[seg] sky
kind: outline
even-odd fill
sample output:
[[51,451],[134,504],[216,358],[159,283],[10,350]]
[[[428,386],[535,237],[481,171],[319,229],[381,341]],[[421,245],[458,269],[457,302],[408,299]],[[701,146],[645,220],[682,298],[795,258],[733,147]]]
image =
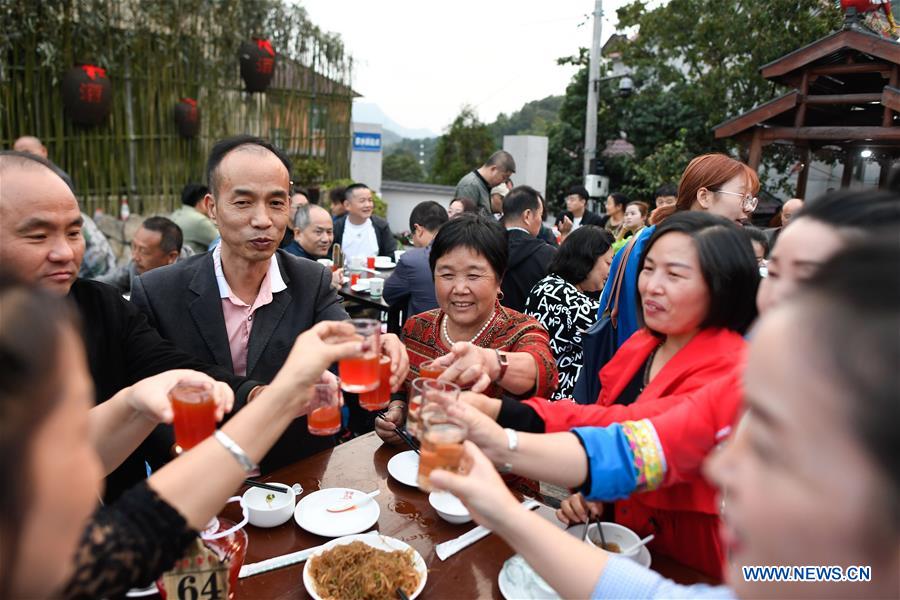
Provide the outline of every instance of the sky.
[[[390,118],[407,128],[425,128],[438,135],[448,126],[464,104],[474,105],[481,121],[492,122],[500,112],[511,113],[529,101],[563,93],[575,69],[555,64],[558,57],[575,55],[580,46],[591,47],[593,0],[456,0],[452,2],[426,0],[300,0],[314,23],[323,30],[338,33],[354,59],[353,88],[364,97],[360,100],[376,104]],[[603,3],[604,14],[602,37],[604,42],[614,32],[615,10],[627,0],[609,0]]]

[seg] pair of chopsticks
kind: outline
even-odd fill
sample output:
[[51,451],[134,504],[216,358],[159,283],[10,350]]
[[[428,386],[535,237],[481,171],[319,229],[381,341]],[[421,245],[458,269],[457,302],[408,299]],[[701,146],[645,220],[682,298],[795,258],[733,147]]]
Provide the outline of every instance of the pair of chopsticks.
[[[391,423],[394,427],[396,433],[408,446],[418,454],[420,452],[418,444],[404,428],[395,424]],[[376,417],[380,418],[386,422],[390,423],[385,416],[384,411],[375,412]]]
[[291,491],[290,489],[286,489],[282,487],[278,487],[253,480],[249,479],[245,479],[243,483],[249,486],[256,487],[267,490],[282,493],[287,493]]

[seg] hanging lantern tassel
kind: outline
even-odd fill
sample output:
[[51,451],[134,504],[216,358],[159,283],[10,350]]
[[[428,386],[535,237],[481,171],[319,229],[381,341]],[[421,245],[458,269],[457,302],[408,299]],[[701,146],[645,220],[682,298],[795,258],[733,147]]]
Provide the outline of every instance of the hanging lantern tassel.
[[110,111],[111,105],[111,85],[103,68],[93,65],[84,64],[69,69],[65,74],[62,81],[62,90],[63,102],[66,113],[73,122],[84,125],[98,125],[106,119]]
[[276,60],[276,54],[269,40],[255,37],[252,42],[243,42],[239,52],[241,76],[245,83],[248,92],[263,92],[269,87],[274,71]]
[[178,132],[182,137],[191,138],[198,136],[201,120],[200,110],[197,105],[197,100],[190,98],[183,98],[174,106],[174,118]]

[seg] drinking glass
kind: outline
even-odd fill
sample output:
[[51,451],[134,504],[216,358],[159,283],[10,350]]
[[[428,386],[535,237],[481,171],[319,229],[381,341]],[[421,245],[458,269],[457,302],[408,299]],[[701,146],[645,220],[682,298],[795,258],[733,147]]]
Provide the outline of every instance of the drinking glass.
[[343,359],[339,363],[339,371],[342,389],[347,392],[356,393],[368,392],[376,389],[379,383],[380,333],[381,325],[379,321],[372,319],[352,319],[348,321],[354,326],[356,334],[363,338],[363,356]]
[[407,425],[407,431],[418,438],[422,435],[420,413],[426,405],[440,395],[453,401],[458,399],[460,388],[452,383],[421,377],[413,380],[410,391],[408,404]]
[[202,383],[186,381],[180,381],[169,391],[168,395],[172,405],[176,448],[176,452],[185,451],[195,446],[214,433],[216,426],[216,406],[211,391]]
[[369,279],[369,293],[372,298],[380,298],[383,293],[384,284],[385,280],[384,279],[376,277]]
[[437,364],[435,360],[430,360],[422,363],[419,367],[419,373],[421,378],[436,379],[445,371],[447,367],[442,365]]
[[380,374],[379,385],[375,390],[363,393],[359,395],[359,404],[363,409],[371,411],[380,410],[387,407],[390,401],[390,387],[391,365],[390,357],[386,356],[381,356],[379,363]]
[[443,469],[453,472],[459,472],[464,451],[463,443],[467,435],[467,427],[464,422],[447,414],[439,405],[432,402],[422,408],[421,421],[422,434],[420,438],[421,443],[418,475],[417,482],[420,489],[426,492],[433,490],[429,477],[432,470],[437,469]]
[[335,434],[340,430],[341,424],[341,383],[339,379],[331,382],[314,385],[314,392],[308,408],[308,430],[310,434],[318,436],[326,436]]

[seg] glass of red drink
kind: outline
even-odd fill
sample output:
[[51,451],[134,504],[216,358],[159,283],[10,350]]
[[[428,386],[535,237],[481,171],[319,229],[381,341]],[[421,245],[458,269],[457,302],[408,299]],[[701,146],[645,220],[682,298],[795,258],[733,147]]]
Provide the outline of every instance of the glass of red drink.
[[172,405],[176,448],[176,453],[188,450],[201,442],[215,432],[216,424],[216,405],[208,384],[188,381],[180,381],[169,391],[168,395]]
[[356,285],[359,281],[360,277],[360,273],[356,272],[350,274],[350,285],[352,286]]
[[425,406],[439,395],[452,401],[457,401],[460,388],[453,383],[420,377],[413,380],[409,395],[407,421],[407,431],[417,437],[421,437],[422,432],[420,415]]
[[379,368],[381,323],[373,319],[352,319],[348,321],[354,326],[356,334],[363,338],[363,356],[340,360],[339,365],[339,371],[342,390],[353,393],[361,393],[375,390],[379,385],[380,377]]
[[437,364],[435,360],[430,360],[422,363],[419,367],[419,376],[423,378],[432,379],[436,379],[445,371],[447,367],[443,365]]
[[313,395],[308,407],[308,430],[312,435],[323,436],[333,435],[339,431],[341,426],[341,387],[340,380],[315,385]]
[[366,264],[368,269],[375,269],[375,262],[376,260],[374,256],[370,256],[366,258]]
[[419,467],[417,482],[420,489],[427,492],[433,489],[429,477],[432,470],[437,469],[443,469],[453,472],[459,471],[464,450],[463,445],[467,435],[467,427],[464,422],[449,415],[437,403],[431,402],[423,408],[421,414],[421,424],[422,434],[419,439],[421,440]]
[[359,395],[359,404],[363,409],[371,411],[380,410],[387,407],[390,401],[390,387],[391,365],[390,357],[386,356],[381,356],[379,362],[379,369],[380,373],[379,384],[376,389]]

